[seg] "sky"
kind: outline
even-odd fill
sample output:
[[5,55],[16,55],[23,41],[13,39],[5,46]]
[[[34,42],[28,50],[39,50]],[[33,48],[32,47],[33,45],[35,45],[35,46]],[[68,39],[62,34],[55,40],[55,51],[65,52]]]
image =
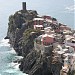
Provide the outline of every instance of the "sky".
[[[4,12],[9,13],[10,11],[10,15],[12,11],[13,12],[21,9],[21,3],[23,2],[27,2],[27,8],[29,9],[33,9],[35,10],[38,9],[36,10],[42,14],[43,13],[45,14],[46,12],[48,15],[48,11],[51,12],[57,11],[59,11],[57,10],[62,11],[61,9],[62,7],[62,9],[66,9],[64,8],[74,5],[74,1],[72,0],[0,0],[0,8],[1,6],[0,11],[2,12],[6,11]],[[47,11],[45,10],[49,10]],[[43,10],[44,12],[42,12]],[[1,14],[0,13],[0,15],[1,15]],[[60,8],[60,7],[61,7],[61,8]]]
[[[27,9],[36,10],[37,10],[37,12],[41,15],[50,15],[57,18],[62,22],[66,23],[66,21],[65,14],[64,16],[63,13],[69,14],[70,12],[72,15],[73,16],[69,15],[71,17],[68,17],[68,21],[71,20],[69,18],[72,18],[71,22],[75,22],[73,21],[74,19],[74,15],[75,5],[74,4],[75,0],[0,0],[0,30],[1,28],[0,33],[4,33],[2,35],[6,33],[7,31],[8,25],[8,21],[9,15],[13,14],[17,11],[22,9],[22,2],[26,2],[27,4]],[[58,15],[61,14],[63,14],[62,15]],[[64,20],[62,19],[65,18]],[[67,23],[70,24],[68,22]],[[61,18],[62,17],[64,18]]]

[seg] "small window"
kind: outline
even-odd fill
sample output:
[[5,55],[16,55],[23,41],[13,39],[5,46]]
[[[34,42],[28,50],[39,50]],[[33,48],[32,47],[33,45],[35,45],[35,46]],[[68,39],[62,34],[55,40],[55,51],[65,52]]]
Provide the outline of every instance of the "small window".
[[72,41],[72,43],[75,43],[75,41]]
[[43,39],[46,40],[46,38]]
[[67,62],[70,64],[70,61]]
[[38,26],[40,21],[38,20],[37,20],[36,21]]
[[41,30],[41,26],[39,29]]
[[41,27],[41,30],[43,30],[43,27]]
[[45,46],[47,44],[45,41]]
[[45,42],[42,43],[45,45],[47,45],[47,43]]
[[36,28],[37,30],[37,27]]
[[46,44],[49,45],[49,43]]

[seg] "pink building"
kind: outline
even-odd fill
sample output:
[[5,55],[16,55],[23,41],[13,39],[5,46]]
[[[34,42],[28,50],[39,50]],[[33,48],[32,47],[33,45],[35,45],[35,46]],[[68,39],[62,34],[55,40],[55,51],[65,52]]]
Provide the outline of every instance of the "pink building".
[[46,22],[52,23],[52,19],[51,16],[45,16],[47,15],[43,16],[42,16]]
[[42,35],[41,35],[37,38],[35,39],[34,43],[34,47],[37,52],[39,52],[40,50],[41,54],[47,53],[48,54],[50,54],[53,48],[53,46],[52,46],[54,42],[54,37],[52,35],[44,34]]
[[54,43],[54,37],[51,35],[45,34],[43,35],[41,40],[43,45],[50,45]]
[[71,28],[69,28],[69,27],[65,25],[61,25],[60,28],[62,30],[71,30]]
[[33,21],[34,29],[38,29],[43,30],[43,25],[44,19],[42,18],[34,18]]

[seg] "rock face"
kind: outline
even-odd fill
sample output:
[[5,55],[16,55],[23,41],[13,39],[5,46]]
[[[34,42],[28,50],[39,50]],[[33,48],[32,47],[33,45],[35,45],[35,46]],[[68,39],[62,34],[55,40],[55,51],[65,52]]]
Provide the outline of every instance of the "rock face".
[[[31,27],[32,27],[32,19],[37,16],[37,12],[36,11],[31,11],[30,9],[29,11],[23,11],[23,10],[17,12],[14,15],[12,15],[9,17],[9,23],[8,24],[9,26],[8,26],[8,32],[7,32],[7,36],[9,39],[10,40],[10,43],[12,46],[16,51],[19,55],[22,55],[22,53],[24,49],[24,52],[23,55],[24,55],[24,53],[28,53],[28,50],[30,50],[31,48],[33,48],[33,44],[32,44],[33,42],[32,43],[29,43],[30,42],[30,40],[33,40],[34,35],[32,38],[30,38],[31,36],[28,36],[28,38],[26,38],[26,36],[22,35],[27,32],[26,31],[30,33],[31,31],[29,32],[29,31],[27,31],[28,28],[30,30]],[[26,38],[26,41],[25,41],[25,38]],[[26,44],[23,44],[23,43],[26,43]],[[27,48],[30,48],[30,49]],[[29,46],[31,46],[29,47]],[[30,39],[29,39],[30,38]],[[27,39],[28,39],[28,40]],[[25,42],[24,42],[25,41]],[[28,43],[28,44],[27,43]]]
[[[13,48],[14,48],[18,55],[20,55],[24,57],[21,61],[21,63],[19,67],[21,71],[30,75],[60,75],[61,65],[62,65],[59,61],[53,62],[52,56],[53,58],[53,53],[51,52],[52,53],[48,55],[46,54],[41,55],[41,53],[34,50],[34,39],[42,33],[38,30],[34,30],[33,27],[33,21],[32,21],[34,17],[37,17],[37,12],[32,10],[27,10],[23,11],[25,10],[21,10],[19,11],[18,11],[13,15],[10,16],[9,19],[7,37],[5,38],[9,38],[10,41],[9,42]],[[34,32],[36,33],[31,33]]]

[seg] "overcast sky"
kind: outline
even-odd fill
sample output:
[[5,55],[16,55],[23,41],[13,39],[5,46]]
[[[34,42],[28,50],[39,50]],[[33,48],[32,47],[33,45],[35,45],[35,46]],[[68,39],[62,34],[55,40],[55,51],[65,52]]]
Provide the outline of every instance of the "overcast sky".
[[[15,10],[18,10],[21,9],[21,3],[24,2],[24,1],[27,2],[27,7],[28,9],[35,9],[35,10],[38,10],[38,12],[40,12],[40,13],[47,13],[49,11],[49,12],[52,12],[57,10],[58,11],[58,10],[61,10],[61,8],[63,9],[68,6],[74,5],[74,1],[73,0],[0,0],[0,10],[2,14],[2,12],[10,13],[9,12],[14,12]],[[44,12],[41,12],[41,11],[44,11]],[[60,7],[62,7],[60,8]],[[46,11],[47,10],[47,11]]]

